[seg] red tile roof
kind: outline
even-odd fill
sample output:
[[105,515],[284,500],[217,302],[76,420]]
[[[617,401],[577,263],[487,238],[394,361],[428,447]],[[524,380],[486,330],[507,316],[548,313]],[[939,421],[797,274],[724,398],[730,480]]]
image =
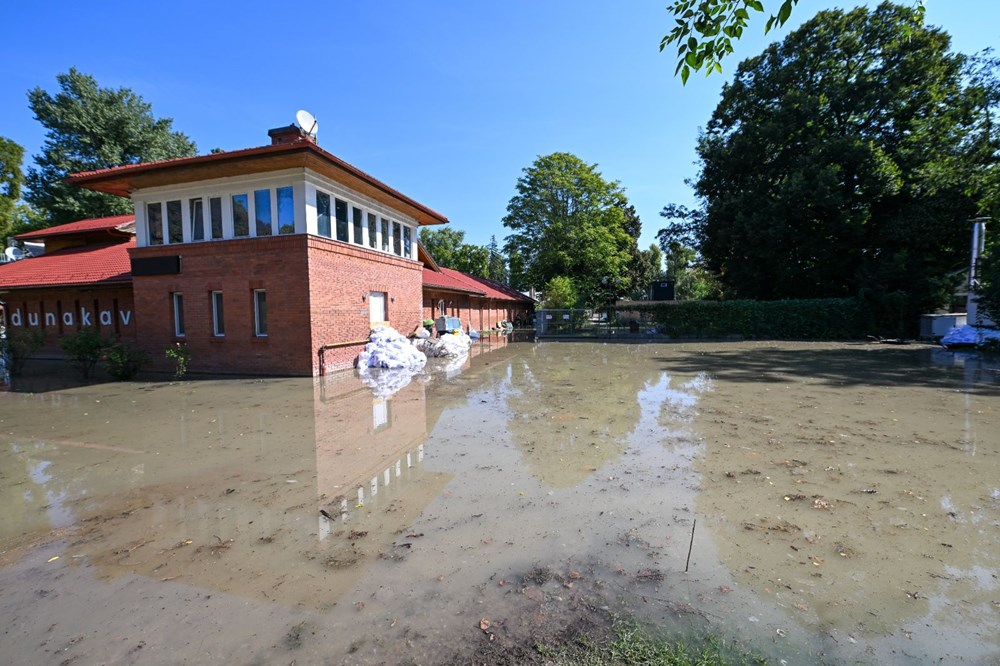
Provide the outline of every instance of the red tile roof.
[[0,290],[80,285],[130,283],[132,279],[128,249],[136,246],[133,239],[127,242],[67,248],[40,256],[0,265]]
[[87,219],[20,234],[15,237],[19,240],[25,240],[32,241],[57,236],[105,230],[110,231],[117,230],[124,225],[134,223],[135,218],[133,214]]
[[460,271],[443,267],[437,272],[425,267],[423,273],[423,283],[425,287],[434,287],[463,292],[498,300],[532,302],[531,298],[495,281],[470,275]]

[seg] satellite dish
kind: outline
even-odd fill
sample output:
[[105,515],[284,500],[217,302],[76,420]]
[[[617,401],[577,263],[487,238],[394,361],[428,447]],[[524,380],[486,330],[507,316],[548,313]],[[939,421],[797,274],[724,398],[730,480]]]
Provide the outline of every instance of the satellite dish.
[[5,254],[10,261],[17,261],[24,258],[24,253],[21,248],[12,246],[5,249]]
[[314,138],[315,138],[318,132],[318,122],[312,114],[305,110],[299,110],[296,114],[296,120],[301,129],[305,130],[307,134]]

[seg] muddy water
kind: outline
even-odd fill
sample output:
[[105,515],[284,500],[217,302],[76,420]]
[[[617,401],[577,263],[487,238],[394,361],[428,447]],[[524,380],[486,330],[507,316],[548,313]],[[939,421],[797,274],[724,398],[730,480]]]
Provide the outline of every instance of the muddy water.
[[1000,378],[994,366],[930,348],[815,344],[608,345],[583,343],[496,344],[458,362],[433,361],[420,375],[114,384],[0,395],[0,507],[0,651],[10,663],[438,663],[530,651],[534,640],[557,640],[566,630],[602,627],[611,615],[627,611],[665,630],[702,628],[747,641],[778,663],[994,662],[1000,655],[1000,528]]

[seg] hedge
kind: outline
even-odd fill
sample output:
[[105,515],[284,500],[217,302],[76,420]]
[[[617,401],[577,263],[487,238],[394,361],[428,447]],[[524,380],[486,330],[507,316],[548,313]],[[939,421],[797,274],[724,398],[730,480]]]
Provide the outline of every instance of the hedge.
[[626,310],[640,313],[644,321],[656,325],[657,332],[673,337],[715,338],[737,335],[748,338],[769,339],[856,339],[865,337],[871,318],[864,305],[857,298],[813,299],[766,301],[741,300],[725,301],[695,301],[648,303],[635,303],[619,310],[619,316],[624,316]]

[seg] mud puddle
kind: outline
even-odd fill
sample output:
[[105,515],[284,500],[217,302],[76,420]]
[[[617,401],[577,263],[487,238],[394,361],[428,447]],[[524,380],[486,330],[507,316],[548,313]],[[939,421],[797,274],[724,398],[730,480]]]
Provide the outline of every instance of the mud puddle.
[[539,343],[479,347],[470,359],[432,362],[423,374],[363,381],[350,374],[316,379],[197,381],[169,384],[111,384],[0,397],[0,608],[10,621],[0,635],[0,650],[18,663],[467,663],[524,663],[537,658],[534,643],[557,642],[579,631],[606,633],[613,617],[630,613],[662,630],[705,630],[746,641],[778,663],[953,661],[988,662],[1000,653],[997,528],[1000,517],[1000,386],[995,369],[953,354],[870,345],[788,344],[623,345]]

